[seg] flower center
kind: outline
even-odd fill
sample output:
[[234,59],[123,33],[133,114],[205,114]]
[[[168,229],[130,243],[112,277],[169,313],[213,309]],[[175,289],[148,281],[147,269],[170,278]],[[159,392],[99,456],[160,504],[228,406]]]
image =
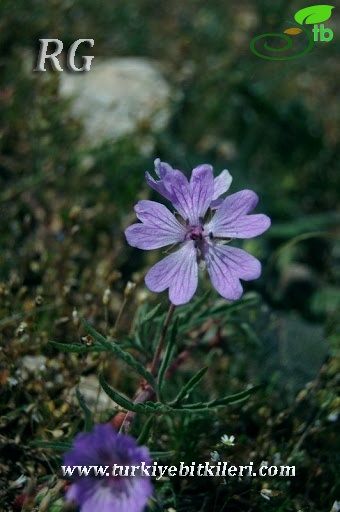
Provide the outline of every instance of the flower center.
[[203,239],[203,233],[204,229],[202,225],[198,226],[190,226],[190,227],[187,234],[187,239],[192,239],[190,240],[198,241]]
[[198,259],[202,258],[203,251],[203,247],[205,243],[205,238],[211,236],[204,230],[203,219],[198,225],[187,225],[187,233],[185,238],[188,242],[192,240],[197,251],[197,255]]

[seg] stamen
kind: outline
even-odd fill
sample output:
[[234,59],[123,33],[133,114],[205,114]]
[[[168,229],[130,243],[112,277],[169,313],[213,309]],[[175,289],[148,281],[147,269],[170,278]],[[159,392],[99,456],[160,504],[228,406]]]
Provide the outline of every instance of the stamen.
[[211,232],[209,232],[209,239],[212,240],[213,238],[213,233]]
[[220,240],[228,243],[233,240],[231,239],[233,238],[221,237],[215,237],[215,240]]

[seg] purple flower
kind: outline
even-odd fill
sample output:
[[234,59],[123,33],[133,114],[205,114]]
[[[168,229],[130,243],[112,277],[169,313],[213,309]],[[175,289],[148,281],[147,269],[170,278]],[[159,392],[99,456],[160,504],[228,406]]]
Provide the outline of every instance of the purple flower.
[[141,512],[144,508],[153,491],[150,478],[137,472],[134,476],[119,476],[119,470],[115,471],[118,476],[112,476],[112,469],[115,464],[121,466],[140,466],[143,461],[147,465],[151,464],[150,456],[147,448],[138,446],[134,438],[128,435],[117,433],[110,424],[96,425],[91,433],[81,433],[76,436],[72,449],[64,455],[64,466],[98,466],[107,467],[108,476],[94,476],[94,472],[87,476],[78,476],[75,471],[65,499],[75,502],[80,508],[81,512],[94,512],[99,510],[103,512]]
[[148,200],[139,201],[135,207],[136,216],[141,222],[126,228],[125,233],[129,245],[140,249],[150,250],[180,243],[179,249],[154,265],[146,274],[145,283],[152,292],[161,292],[169,287],[169,298],[174,305],[184,304],[190,301],[197,288],[199,267],[205,266],[216,289],[222,297],[232,300],[239,299],[243,291],[240,280],[250,280],[258,278],[261,272],[261,265],[258,260],[241,249],[224,245],[233,238],[251,238],[261,234],[270,227],[270,219],[264,214],[247,215],[255,208],[259,199],[252,190],[242,190],[223,199],[219,197],[229,189],[232,180],[226,169],[214,180],[212,167],[206,163],[193,169],[190,181],[180,171],[172,169],[171,165],[155,160],[155,168],[159,181],[155,180],[146,172],[147,183],[172,203],[181,219],[170,212],[164,205]]

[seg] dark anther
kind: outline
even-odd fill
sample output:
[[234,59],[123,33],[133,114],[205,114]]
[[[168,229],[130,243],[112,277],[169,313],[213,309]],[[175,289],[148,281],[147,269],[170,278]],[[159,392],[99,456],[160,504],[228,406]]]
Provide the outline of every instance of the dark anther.
[[198,243],[195,239],[194,244],[195,249],[198,249]]
[[213,237],[213,233],[211,232],[209,232],[209,237],[212,241]]

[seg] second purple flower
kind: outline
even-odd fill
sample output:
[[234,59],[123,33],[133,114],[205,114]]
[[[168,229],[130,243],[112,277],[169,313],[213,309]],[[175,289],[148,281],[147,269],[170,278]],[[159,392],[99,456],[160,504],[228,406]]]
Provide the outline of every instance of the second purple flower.
[[252,280],[258,278],[261,272],[261,264],[256,258],[241,249],[224,245],[233,238],[250,238],[260,235],[270,227],[270,218],[263,214],[248,215],[257,206],[258,196],[252,190],[242,190],[223,199],[219,197],[229,189],[231,181],[231,175],[225,170],[214,179],[212,167],[206,163],[193,169],[190,182],[180,170],[172,169],[171,165],[155,160],[155,169],[159,180],[154,180],[147,172],[146,177],[148,184],[172,203],[179,216],[172,214],[164,205],[148,200],[140,200],[135,207],[136,216],[142,222],[131,225],[124,231],[129,245],[140,249],[149,250],[179,244],[179,248],[154,265],[146,274],[145,283],[152,292],[161,292],[168,288],[170,301],[176,306],[189,302],[197,289],[199,267],[206,267],[213,285],[223,298],[233,300],[239,299],[243,291],[240,280]]

